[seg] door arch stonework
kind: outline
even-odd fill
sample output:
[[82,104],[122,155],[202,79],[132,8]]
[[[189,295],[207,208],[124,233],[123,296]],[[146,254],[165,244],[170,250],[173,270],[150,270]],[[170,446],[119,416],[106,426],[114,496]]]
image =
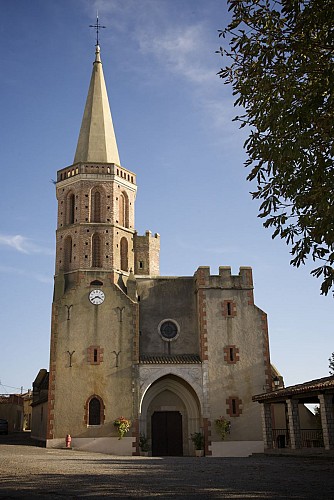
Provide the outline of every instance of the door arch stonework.
[[[161,377],[154,381],[147,389],[141,401],[141,412],[139,422],[139,431],[147,436],[152,443],[152,417],[155,412],[179,412],[182,417],[182,443],[183,455],[190,455],[193,451],[193,446],[191,440],[191,434],[201,430],[202,426],[202,418],[201,405],[198,397],[192,386],[182,378],[172,374],[168,374]],[[158,438],[156,433],[154,439]]]

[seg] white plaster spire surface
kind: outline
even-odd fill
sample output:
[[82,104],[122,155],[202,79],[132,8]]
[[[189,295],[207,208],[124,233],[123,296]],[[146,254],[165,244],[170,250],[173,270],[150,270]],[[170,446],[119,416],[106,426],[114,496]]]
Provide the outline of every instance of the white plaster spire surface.
[[100,55],[100,47],[96,44],[95,59],[88,93],[75,156],[73,163],[82,162],[114,163],[120,166],[120,162],[117,145],[112,119],[104,77]]

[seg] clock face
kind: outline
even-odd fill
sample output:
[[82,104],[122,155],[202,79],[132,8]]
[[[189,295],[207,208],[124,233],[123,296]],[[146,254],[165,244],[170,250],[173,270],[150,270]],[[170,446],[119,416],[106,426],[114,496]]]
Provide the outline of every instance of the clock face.
[[91,303],[95,305],[99,305],[102,304],[105,298],[105,295],[103,291],[99,289],[94,289],[96,290],[92,290],[89,294],[89,299]]

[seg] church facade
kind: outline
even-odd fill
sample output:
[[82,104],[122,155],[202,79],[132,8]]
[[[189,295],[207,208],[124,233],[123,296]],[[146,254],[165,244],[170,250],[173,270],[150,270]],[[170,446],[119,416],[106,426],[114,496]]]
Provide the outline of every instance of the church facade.
[[[97,44],[90,85],[73,165],[58,170],[56,188],[58,207],[54,293],[52,312],[48,404],[45,441],[48,447],[63,447],[66,435],[71,435],[73,448],[125,455],[140,454],[139,439],[143,435],[147,438],[152,455],[194,455],[193,433],[200,432],[204,437],[205,456],[243,456],[263,450],[262,426],[260,405],[252,401],[252,396],[270,390],[272,382],[266,314],[254,304],[252,270],[248,267],[241,267],[237,275],[232,275],[230,267],[220,267],[218,274],[212,275],[208,267],[199,267],[191,277],[164,277],[159,274],[160,236],[148,231],[140,237],[135,230],[136,173],[121,166],[102,68],[100,49]],[[120,416],[132,422],[129,432],[121,440],[114,423]],[[215,422],[220,419],[231,423],[224,441]]]

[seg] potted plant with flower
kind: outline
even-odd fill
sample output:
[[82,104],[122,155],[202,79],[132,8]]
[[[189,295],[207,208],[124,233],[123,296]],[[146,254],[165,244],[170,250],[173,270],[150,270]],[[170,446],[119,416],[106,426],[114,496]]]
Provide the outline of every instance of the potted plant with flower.
[[145,434],[140,434],[139,441],[139,446],[141,451],[141,455],[144,456],[148,456],[149,448],[149,444],[148,439]]
[[220,435],[221,439],[224,440],[226,436],[226,435],[230,433],[231,426],[231,422],[224,417],[222,416],[219,417],[219,418],[215,420],[215,424],[217,431]]
[[192,434],[191,435],[191,439],[195,446],[195,455],[199,457],[204,455],[204,435],[200,432],[196,432]]
[[119,437],[119,439],[122,439],[129,430],[131,426],[131,421],[122,416],[120,417],[118,417],[113,423],[114,427],[116,427],[118,431]]

